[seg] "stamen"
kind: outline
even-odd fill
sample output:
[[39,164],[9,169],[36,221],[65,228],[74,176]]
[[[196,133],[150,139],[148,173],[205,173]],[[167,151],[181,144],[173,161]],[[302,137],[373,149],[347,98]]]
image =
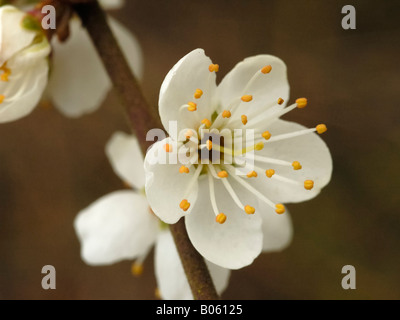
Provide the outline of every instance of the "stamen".
[[131,271],[132,275],[137,276],[139,276],[143,274],[143,272],[144,268],[142,263],[138,262],[133,262],[135,263],[132,263],[131,267]]
[[218,210],[215,194],[214,180],[210,172],[208,172],[209,190],[210,196],[210,200],[212,208],[216,217],[216,222],[220,223],[221,224],[225,222],[226,218],[226,216]]
[[181,201],[180,205],[179,205],[182,210],[186,212],[189,209],[190,205],[190,204],[187,199],[185,199]]
[[255,208],[249,205],[247,205],[244,207],[244,211],[248,214],[254,214],[255,212]]
[[[228,192],[235,203],[240,209],[244,208],[244,205],[243,205],[233,189],[228,180],[229,179],[221,179],[222,182],[225,188]],[[216,173],[214,167],[211,165],[209,165],[210,171],[213,175],[214,177]],[[220,171],[220,167],[218,166],[217,167]]]
[[249,178],[256,177],[258,176],[257,172],[253,170],[254,171],[249,171],[251,172],[247,173],[247,177]]
[[241,118],[241,122],[242,120],[243,125],[246,125],[248,121],[247,118],[247,116],[246,115],[242,115]]
[[207,140],[206,145],[207,149],[210,150],[212,149],[212,141],[211,140]]
[[279,214],[283,214],[285,212],[285,208],[283,204],[276,204],[275,208],[276,206],[276,208],[275,212]]
[[194,185],[198,178],[203,168],[203,165],[201,164],[199,164],[194,173],[188,185],[187,186],[185,194],[183,198],[186,199],[190,194]]
[[271,72],[272,68],[272,66],[270,65],[266,65],[268,66],[264,66],[261,70],[261,71],[263,74],[267,74]]
[[183,165],[182,165],[179,170],[180,173],[187,173],[185,174],[189,173],[189,168]]
[[242,101],[244,102],[248,102],[252,101],[253,97],[252,95],[243,95],[241,98]]
[[300,163],[301,162],[296,161],[295,160],[292,164],[294,170],[298,170],[302,169],[302,167]]
[[327,128],[325,124],[320,124],[316,126],[316,131],[319,133],[317,134],[321,134],[327,131]]
[[230,169],[227,170],[230,171],[230,176],[243,186],[245,188],[251,192],[255,195],[261,200],[265,202],[266,204],[275,209],[275,204],[260,192],[255,188],[241,178],[235,175],[234,172],[234,167],[230,165],[225,166]]
[[206,128],[210,128],[211,124],[211,121],[205,118],[206,119],[204,119],[200,122],[205,125]]
[[[307,134],[317,131],[317,128],[311,128],[307,129],[303,129],[298,131],[292,132],[287,133],[278,135],[276,136],[274,136],[269,140],[265,143],[274,142],[287,139],[296,137]],[[323,133],[323,127],[318,128],[320,129],[321,133]]]
[[188,105],[187,109],[192,112],[197,110],[197,104],[193,102],[188,102],[187,105]]
[[271,137],[271,133],[268,131],[266,131],[262,133],[262,137],[266,140],[269,140]]
[[8,82],[9,81],[8,77],[9,77],[10,74],[11,76],[11,69],[7,68],[6,65],[7,62],[5,63],[0,67],[0,71],[4,71],[3,72],[0,77],[0,80],[4,82]]
[[200,89],[196,89],[196,90],[194,94],[194,98],[197,99],[201,98],[202,94],[203,96],[203,91]]
[[263,149],[264,148],[264,144],[261,142],[259,143],[258,143],[254,146],[255,150],[259,151]]
[[221,171],[219,171],[217,175],[219,178],[227,178],[229,176],[227,172],[228,171],[223,170]]
[[164,150],[169,153],[172,152],[172,145],[167,143],[164,145]]
[[296,103],[298,108],[302,108],[306,107],[307,103],[307,99],[305,98],[300,98],[296,100]]
[[225,223],[226,219],[226,215],[223,213],[219,213],[221,214],[218,214],[216,218],[216,222],[217,222],[221,224]]
[[314,181],[312,180],[305,180],[304,183],[304,188],[307,190],[311,190],[314,186]]
[[5,96],[1,94],[0,95],[0,104],[3,103],[3,102],[5,98]]
[[267,177],[270,178],[275,174],[275,170],[273,169],[268,169],[267,171],[266,169],[266,173],[265,171]]
[[263,163],[274,164],[286,166],[290,166],[292,165],[290,162],[278,159],[267,157],[266,157],[253,154],[246,156],[246,157],[252,160],[257,161]]
[[194,132],[190,129],[188,129],[185,134],[186,139],[190,140],[189,139],[194,135]]
[[210,64],[209,67],[209,71],[212,72],[218,72],[219,70],[219,65],[217,64]]
[[225,118],[230,118],[231,116],[231,112],[227,110],[224,110],[222,113],[222,117]]
[[277,105],[282,105],[284,102],[285,101],[281,98],[279,98],[277,102],[279,104]]

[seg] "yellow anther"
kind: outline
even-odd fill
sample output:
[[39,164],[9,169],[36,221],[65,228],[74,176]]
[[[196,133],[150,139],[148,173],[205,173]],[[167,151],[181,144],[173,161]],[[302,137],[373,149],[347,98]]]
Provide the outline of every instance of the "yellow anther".
[[3,102],[5,98],[5,96],[0,94],[0,104],[3,103]]
[[224,170],[221,171],[217,173],[218,177],[222,178],[226,178],[228,177],[228,173]]
[[190,129],[188,129],[185,134],[186,139],[190,139],[194,134],[194,132]]
[[265,171],[267,177],[270,178],[275,174],[275,170],[273,169],[268,169],[267,171],[266,169],[266,173]]
[[182,165],[179,170],[180,173],[189,173],[189,168],[183,165]]
[[279,105],[282,105],[284,101],[282,98],[279,98],[277,102]]
[[266,131],[262,133],[262,137],[266,140],[269,140],[271,137],[271,133],[268,131]]
[[263,74],[267,74],[271,72],[272,68],[272,66],[270,65],[266,65],[268,66],[264,66],[261,70],[261,71]]
[[131,267],[131,271],[132,275],[137,276],[139,276],[143,274],[143,270],[144,268],[142,264],[140,263],[134,262]]
[[283,214],[285,212],[285,208],[283,204],[277,204],[275,205],[276,209],[275,212],[279,214]]
[[296,103],[298,108],[302,108],[306,107],[307,103],[307,99],[305,98],[300,98],[296,100]]
[[311,190],[314,186],[314,181],[312,180],[305,180],[304,183],[304,188],[307,190]]
[[252,95],[243,95],[241,98],[242,101],[244,102],[248,102],[252,101],[253,97]]
[[321,134],[327,131],[327,128],[325,124],[320,124],[316,126],[316,131],[317,129],[318,134]]
[[197,104],[193,102],[189,102],[187,103],[188,107],[187,109],[192,112],[197,110]]
[[179,206],[180,206],[180,207],[183,211],[187,211],[189,209],[190,205],[191,204],[187,201],[189,200],[183,199],[185,200],[182,200]]
[[9,80],[8,78],[11,73],[11,70],[10,69],[6,67],[6,63],[4,64],[0,67],[1,72],[2,70],[3,72],[0,77],[0,80],[6,82]]
[[169,153],[172,152],[172,145],[167,143],[164,145],[164,150]]
[[225,118],[230,118],[231,116],[231,112],[227,110],[224,110],[222,113],[222,117]]
[[241,118],[242,123],[245,125],[247,124],[248,120],[247,121],[247,116],[246,115],[242,115]]
[[216,218],[216,222],[217,222],[221,224],[225,223],[226,219],[226,215],[223,213],[221,213],[217,215]]
[[254,214],[255,212],[255,208],[249,205],[247,205],[244,207],[244,211],[248,214]]
[[9,74],[7,73],[3,73],[2,75],[1,73],[0,80],[6,82],[8,81],[8,78]]
[[211,125],[211,121],[205,118],[206,119],[204,119],[200,122],[205,125],[206,128],[209,128]]
[[302,169],[302,167],[300,163],[301,162],[296,161],[295,160],[292,164],[294,170],[298,170]]
[[202,94],[203,96],[203,91],[200,89],[196,89],[196,90],[194,94],[194,98],[197,99],[201,98]]
[[256,177],[258,176],[256,172],[257,171],[252,170],[254,171],[249,171],[251,172],[247,173],[247,177],[249,178]]
[[261,142],[258,143],[254,146],[255,150],[259,151],[263,149],[264,148],[264,144]]
[[211,140],[207,140],[206,145],[207,149],[210,150],[212,149],[212,141]]
[[209,71],[212,72],[218,72],[219,70],[219,65],[217,64],[210,64],[209,67]]

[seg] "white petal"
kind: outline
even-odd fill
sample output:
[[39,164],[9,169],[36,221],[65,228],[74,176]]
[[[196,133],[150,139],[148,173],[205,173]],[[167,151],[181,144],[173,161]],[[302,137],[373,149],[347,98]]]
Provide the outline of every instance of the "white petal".
[[[78,117],[84,114],[90,113],[98,109],[108,93],[112,86],[111,82],[93,44],[86,30],[81,26],[81,22],[76,18],[70,20],[70,36],[65,42],[61,43],[54,37],[52,43],[54,52],[53,59],[53,67],[49,83],[49,95],[58,109],[66,116],[71,117]],[[113,31],[127,59],[134,74],[140,78],[142,74],[142,57],[140,47],[137,41],[130,32],[114,19],[109,16],[108,20]]]
[[288,210],[283,214],[277,214],[271,207],[264,204],[260,201],[258,208],[263,221],[262,220],[263,243],[263,252],[267,252],[280,251],[284,249],[291,243],[293,235],[293,228],[291,218]]
[[[195,248],[208,260],[215,264],[225,268],[234,269],[238,269],[251,264],[256,257],[260,254],[262,247],[261,217],[257,212],[252,215],[245,214],[244,208],[239,208],[232,200],[224,187],[220,181],[215,181],[215,191],[218,209],[227,216],[225,224],[220,224],[215,221],[215,215],[210,204],[209,189],[207,179],[202,179],[199,183],[199,193],[197,202],[192,211],[185,219],[188,234]],[[258,201],[253,195],[233,181],[229,181],[237,194],[243,197],[243,201],[250,205],[255,206]]]
[[2,65],[15,54],[21,50],[29,46],[33,41],[37,33],[33,31],[25,29],[22,25],[22,21],[26,15],[26,13],[10,5],[0,7],[0,66]]
[[112,136],[108,142],[107,142],[105,150],[109,160],[116,174],[124,181],[140,190],[145,186],[145,174],[143,165],[144,159],[138,142],[136,137],[122,132],[115,132]]
[[[226,75],[218,86],[217,93],[221,110],[229,106],[234,99],[238,99],[244,95],[252,95],[253,99],[249,102],[242,102],[236,112],[239,118],[243,114],[247,115],[250,113],[261,113],[277,103],[279,98],[284,99],[285,103],[281,105],[284,107],[289,97],[289,84],[288,84],[286,67],[285,63],[277,57],[269,55],[257,55],[246,59],[239,63]],[[272,69],[270,73],[266,74],[261,73],[261,69],[266,65],[271,65]],[[248,86],[249,82],[257,72],[257,78]]]
[[[159,234],[155,248],[155,271],[158,287],[160,290],[162,298],[168,300],[186,300],[193,299],[193,296],[175,245],[171,233],[168,231],[164,231]],[[219,267],[207,261],[206,262],[216,288],[217,293],[220,294],[225,290],[229,281],[230,271],[231,270]]]
[[82,258],[87,264],[94,265],[106,265],[114,263],[124,259],[133,259],[146,253],[155,242],[158,231],[158,220],[150,213],[148,203],[144,197],[130,190],[118,191],[102,197],[80,212],[74,222],[75,230],[81,243],[81,254]]
[[5,97],[4,101],[0,105],[0,123],[3,123],[13,121],[23,117],[31,113],[39,101],[46,86],[48,77],[48,64],[46,59],[33,60],[32,63],[29,67],[21,68],[14,68],[8,82],[0,82],[0,91]]
[[[146,154],[144,167],[146,174],[146,182],[145,187],[147,199],[153,211],[160,219],[169,224],[175,223],[183,216],[190,213],[196,201],[198,184],[197,179],[192,179],[195,173],[195,169],[191,168],[189,173],[180,173],[179,170],[182,164],[171,164],[176,159],[176,152],[177,146],[171,139],[167,138],[154,144],[150,150]],[[185,199],[188,189],[193,190],[186,198],[191,205],[189,209],[185,212],[179,206],[181,201]],[[172,146],[173,152],[169,153],[165,152],[164,147],[167,143]],[[192,187],[188,187],[193,180]],[[162,163],[162,159],[167,161]]]
[[[169,72],[165,78],[160,91],[159,104],[159,111],[162,123],[165,129],[169,132],[169,121],[178,121],[178,132],[185,128],[194,128],[199,126],[201,120],[205,118],[210,119],[213,112],[212,105],[212,100],[216,88],[215,79],[216,79],[215,72],[210,72],[208,68],[212,61],[205,54],[203,49],[196,49],[184,56]],[[189,102],[193,102],[197,104],[197,111],[191,112],[185,109],[180,111],[181,107]],[[195,99],[194,96],[196,89],[202,90],[203,94],[200,99]]]
[[[327,185],[331,178],[332,170],[332,159],[328,148],[323,140],[315,132],[300,136],[280,141],[267,143],[262,151],[255,151],[258,155],[285,160],[290,162],[299,161],[302,166],[302,170],[295,170],[290,166],[283,166],[264,164],[265,169],[274,169],[276,173],[284,177],[292,179],[300,183],[300,185],[279,181],[273,177],[269,179],[262,173],[259,178],[250,180],[249,181],[260,190],[264,190],[266,196],[270,198],[272,201],[285,203],[305,201],[314,197],[320,192],[323,187]],[[282,120],[277,120],[268,128],[272,136],[307,129],[299,124]],[[303,185],[305,180],[314,180],[314,188],[311,190],[306,190]]]
[[103,9],[108,10],[112,10],[121,9],[125,4],[125,0],[100,0],[99,2]]

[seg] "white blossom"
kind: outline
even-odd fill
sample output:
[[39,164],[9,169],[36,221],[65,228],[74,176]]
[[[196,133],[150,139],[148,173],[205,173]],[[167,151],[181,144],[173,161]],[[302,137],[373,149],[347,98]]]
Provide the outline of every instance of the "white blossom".
[[159,112],[162,122],[170,137],[155,143],[145,156],[146,183],[145,187],[148,201],[154,212],[162,221],[173,225],[183,216],[190,239],[197,250],[208,260],[225,268],[236,269],[251,264],[264,248],[270,251],[283,249],[291,241],[292,231],[290,217],[283,203],[304,201],[315,197],[330,180],[332,168],[332,160],[327,146],[315,132],[322,133],[327,130],[323,123],[310,130],[298,124],[279,119],[282,115],[296,108],[303,109],[307,104],[307,99],[299,98],[292,105],[285,107],[289,99],[289,89],[286,66],[279,58],[269,55],[260,55],[248,58],[238,64],[216,86],[216,72],[220,69],[204,53],[203,49],[197,49],[184,56],[168,73],[161,87],[159,101]]
[[10,5],[0,7],[0,123],[10,122],[21,118],[29,114],[35,107],[39,101],[47,84],[49,66],[47,58],[50,52],[50,46],[43,32],[41,31],[39,22],[33,17],[26,13]]

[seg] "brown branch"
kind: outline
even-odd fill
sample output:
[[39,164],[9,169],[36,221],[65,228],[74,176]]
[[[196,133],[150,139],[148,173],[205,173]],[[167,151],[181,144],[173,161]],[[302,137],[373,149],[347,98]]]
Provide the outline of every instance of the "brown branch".
[[[148,106],[135,78],[131,72],[128,64],[108,24],[104,13],[97,2],[93,2],[73,4],[73,7],[80,17],[90,36],[98,52],[119,96],[120,101],[126,110],[131,126],[138,139],[144,154],[152,142],[146,141],[146,135],[148,131],[154,128],[162,128],[159,118],[154,109]],[[194,297],[196,299],[219,299],[207,267],[203,258],[195,249],[189,239],[183,218],[178,223],[169,226],[172,234]]]

